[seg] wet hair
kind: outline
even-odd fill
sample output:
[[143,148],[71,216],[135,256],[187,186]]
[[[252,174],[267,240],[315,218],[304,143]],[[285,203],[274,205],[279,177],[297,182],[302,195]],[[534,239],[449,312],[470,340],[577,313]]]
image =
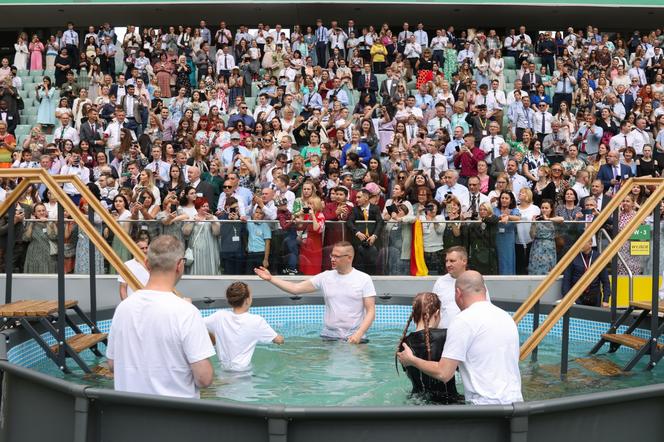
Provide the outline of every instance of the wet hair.
[[397,352],[402,350],[402,345],[404,344],[411,322],[417,323],[423,320],[424,326],[424,331],[425,343],[427,354],[427,360],[431,360],[431,352],[430,339],[429,322],[434,315],[438,312],[440,312],[441,304],[439,297],[435,293],[429,292],[419,292],[413,300],[412,311],[405,327],[397,348]]
[[250,292],[247,284],[243,282],[234,282],[230,284],[226,290],[226,298],[230,306],[237,308],[242,306],[246,300],[250,296]]

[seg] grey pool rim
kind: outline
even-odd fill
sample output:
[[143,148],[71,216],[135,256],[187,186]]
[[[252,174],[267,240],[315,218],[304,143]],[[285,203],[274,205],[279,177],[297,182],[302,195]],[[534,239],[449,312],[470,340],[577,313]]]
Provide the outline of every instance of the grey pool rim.
[[[664,384],[660,384],[547,400],[498,406],[300,407],[251,405],[211,401],[169,398],[127,393],[85,386],[56,378],[7,362],[7,354],[10,348],[26,340],[25,334],[14,329],[0,332],[0,368],[1,386],[0,419],[0,441],[56,441],[71,442],[135,440],[140,441],[180,441],[190,439],[198,442],[228,440],[239,441],[293,442],[362,441],[372,442],[461,440],[466,441],[510,441],[514,442],[576,440],[622,441],[637,436],[640,441],[661,441],[664,427],[660,417],[664,403]],[[608,313],[592,308],[574,307],[572,317],[608,322]],[[321,297],[310,297],[305,300],[256,300],[258,305],[318,304]],[[379,300],[382,304],[402,304],[411,302],[406,296]],[[99,313],[99,319],[109,318],[113,311],[106,310]],[[506,308],[514,308],[514,304],[496,302]],[[624,425],[630,422],[642,422],[648,425]],[[222,307],[225,303],[218,301],[211,307]],[[542,311],[545,315],[549,309],[543,305]]]

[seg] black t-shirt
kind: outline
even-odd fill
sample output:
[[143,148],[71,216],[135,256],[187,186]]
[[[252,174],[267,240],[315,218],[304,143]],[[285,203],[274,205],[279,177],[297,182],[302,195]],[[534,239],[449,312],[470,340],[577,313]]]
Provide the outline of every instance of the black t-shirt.
[[[424,399],[430,402],[434,402],[444,404],[450,404],[463,402],[463,397],[457,392],[454,377],[446,383],[431,377],[423,373],[415,367],[411,366],[405,369],[406,373],[412,384],[411,395],[419,395]],[[430,359],[427,354],[424,330],[414,332],[409,334],[405,339],[406,344],[411,348],[415,356],[422,359],[436,361],[440,360],[446,339],[446,329],[441,329],[436,328],[429,329],[431,357]]]

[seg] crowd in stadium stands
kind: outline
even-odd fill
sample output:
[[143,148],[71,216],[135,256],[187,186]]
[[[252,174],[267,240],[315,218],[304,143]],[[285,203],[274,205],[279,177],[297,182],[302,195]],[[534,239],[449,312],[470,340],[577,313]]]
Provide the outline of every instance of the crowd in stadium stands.
[[[659,176],[664,165],[664,33],[660,30],[623,36],[592,28],[540,33],[521,26],[501,34],[492,29],[425,29],[426,22],[396,29],[317,20],[315,26],[273,27],[264,23],[231,31],[223,21],[213,30],[202,20],[198,27],[128,28],[120,39],[109,24],[84,30],[71,23],[53,36],[19,34],[13,59],[3,58],[0,67],[0,168],[45,168],[50,174],[77,175],[134,239],[166,232],[188,241],[188,274],[243,274],[259,264],[284,274],[315,274],[330,267],[330,245],[349,238],[356,248],[356,268],[373,274],[410,275],[413,244],[420,240],[429,274],[444,273],[443,249],[461,244],[469,250],[469,267],[487,274],[546,274],[629,176]],[[17,272],[40,273],[55,272],[58,201],[44,185],[33,186],[20,198],[14,219],[0,219],[3,250],[9,222],[16,228],[12,268]],[[98,274],[112,271],[99,253],[90,263],[87,235],[68,219],[65,225],[66,271],[86,274],[93,264]],[[635,186],[620,208],[619,229],[629,222],[652,189]],[[123,260],[131,254],[98,217],[95,225]],[[73,185],[62,188],[84,213],[89,207]],[[643,262],[626,252],[625,258],[633,274],[640,274]],[[16,186],[16,180],[3,180],[0,200]]]

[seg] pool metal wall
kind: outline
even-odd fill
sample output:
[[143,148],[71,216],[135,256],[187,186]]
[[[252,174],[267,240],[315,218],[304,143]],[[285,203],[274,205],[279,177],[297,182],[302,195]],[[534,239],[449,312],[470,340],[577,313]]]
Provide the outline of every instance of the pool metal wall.
[[[7,362],[8,350],[26,339],[20,331],[0,332],[0,368],[1,384],[0,421],[0,441],[15,442],[33,441],[76,442],[150,441],[171,442],[193,441],[274,442],[334,442],[475,441],[552,442],[586,440],[603,442],[633,440],[659,442],[664,439],[664,384],[541,401],[498,406],[307,407],[258,406],[131,394],[89,387],[57,379]],[[598,319],[601,312],[580,308],[572,315]]]

